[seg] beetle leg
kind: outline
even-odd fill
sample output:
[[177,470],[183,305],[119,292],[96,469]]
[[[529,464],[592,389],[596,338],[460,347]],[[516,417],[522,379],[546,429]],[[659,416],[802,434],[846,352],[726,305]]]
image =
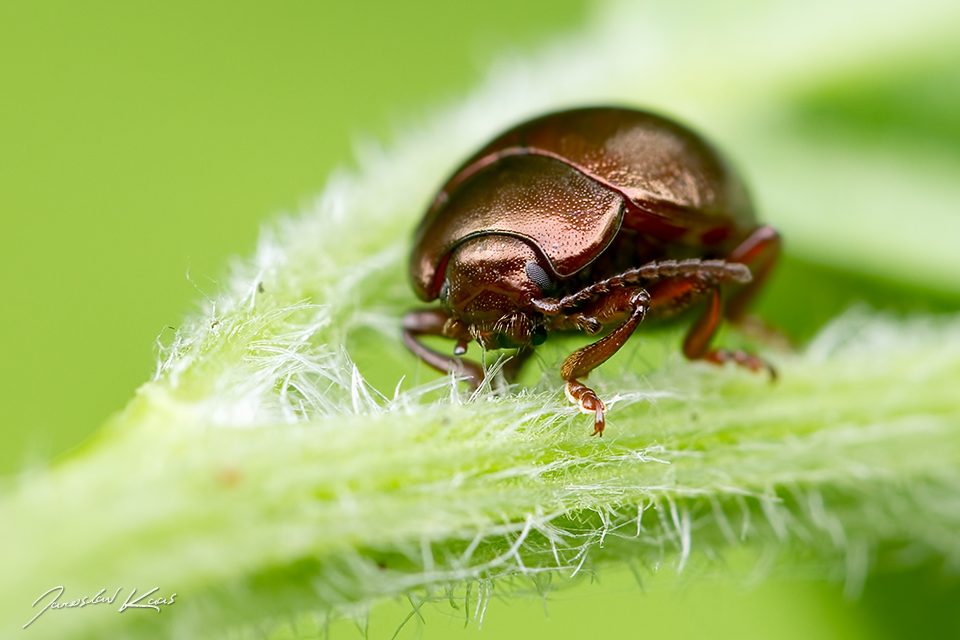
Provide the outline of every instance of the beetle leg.
[[750,304],[769,276],[779,256],[781,249],[781,240],[779,235],[772,227],[764,226],[757,229],[730,254],[727,261],[745,264],[749,267],[753,275],[753,280],[731,298],[725,308],[725,316],[733,322],[738,323],[742,321]]
[[727,362],[734,362],[753,371],[768,370],[772,379],[776,379],[776,373],[772,366],[754,354],[739,350],[734,351],[723,349],[709,349],[709,343],[717,330],[723,314],[719,287],[714,287],[710,291],[706,310],[689,330],[683,344],[683,353],[689,359],[693,360],[700,359],[721,365]]
[[451,321],[450,316],[441,310],[419,310],[408,312],[402,320],[404,342],[409,349],[426,364],[444,373],[454,373],[462,377],[474,389],[478,388],[484,379],[484,372],[481,366],[476,363],[455,356],[442,354],[427,347],[417,340],[417,336],[424,335],[441,336],[458,339],[458,351],[464,340],[469,340],[469,334],[458,331]]
[[629,316],[626,321],[609,334],[597,341],[576,351],[567,358],[561,367],[561,377],[566,383],[565,391],[570,400],[578,404],[582,412],[595,415],[593,435],[602,435],[605,425],[605,406],[594,391],[578,380],[587,376],[595,368],[604,362],[623,346],[645,316],[650,299],[645,289],[618,289],[603,299],[597,309],[599,315],[610,317],[619,313],[628,312]]

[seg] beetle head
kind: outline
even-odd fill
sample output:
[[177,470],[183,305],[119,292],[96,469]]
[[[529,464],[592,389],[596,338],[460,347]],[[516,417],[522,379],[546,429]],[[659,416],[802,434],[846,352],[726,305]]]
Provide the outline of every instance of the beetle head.
[[544,265],[544,258],[528,243],[522,239],[508,235],[490,234],[468,239],[454,249],[447,264],[444,282],[440,292],[440,302],[452,316],[467,324],[472,336],[486,349],[509,348],[542,344],[547,337],[542,316],[533,309],[532,300],[547,297],[555,285]]

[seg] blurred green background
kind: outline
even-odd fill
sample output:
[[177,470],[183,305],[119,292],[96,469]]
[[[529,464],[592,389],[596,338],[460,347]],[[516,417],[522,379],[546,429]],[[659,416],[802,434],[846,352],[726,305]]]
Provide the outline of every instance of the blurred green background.
[[589,11],[582,0],[523,3],[497,0],[469,6],[436,1],[413,4],[174,2],[151,5],[117,2],[0,2],[0,215],[2,219],[2,272],[7,283],[0,329],[3,423],[0,445],[0,473],[11,473],[29,463],[47,460],[82,440],[123,404],[154,371],[154,342],[167,326],[176,326],[204,294],[214,297],[230,256],[252,253],[261,223],[280,212],[295,212],[321,191],[332,169],[352,163],[354,143],[367,137],[389,142],[390,132],[471,88],[498,52],[531,50],[554,32],[575,27]]
[[[321,190],[331,170],[352,164],[353,144],[368,137],[389,144],[392,133],[470,90],[490,63],[510,52],[531,52],[555,34],[573,30],[590,16],[593,7],[583,0],[489,1],[482,3],[238,3],[0,2],[0,261],[6,287],[0,317],[0,475],[11,475],[55,458],[87,437],[153,373],[156,338],[188,314],[203,295],[214,297],[229,257],[252,252],[261,222],[278,213],[296,211]],[[552,596],[547,617],[539,599],[491,603],[480,635],[493,638],[664,635],[675,637],[837,638],[960,637],[960,588],[931,568],[870,579],[860,602],[844,602],[840,585],[813,583],[765,583],[749,591],[701,586],[678,592],[655,589],[644,597],[630,575],[614,573]],[[400,637],[478,635],[450,610],[427,607],[425,627],[415,618]],[[880,109],[863,111],[864,102],[854,90],[846,110],[810,103],[814,117],[856,135],[850,124],[871,118],[899,118]],[[410,609],[404,604],[386,604],[372,617],[370,637],[389,637]],[[935,118],[911,121],[932,128],[934,137],[957,130],[958,119],[938,110]],[[334,637],[358,637],[360,632],[347,623],[334,628]],[[890,109],[913,90],[878,101]],[[953,305],[933,299],[933,308]]]

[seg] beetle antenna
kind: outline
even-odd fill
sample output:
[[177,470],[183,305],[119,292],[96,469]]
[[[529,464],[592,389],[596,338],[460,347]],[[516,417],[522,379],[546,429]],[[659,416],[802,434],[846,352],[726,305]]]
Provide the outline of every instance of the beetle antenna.
[[636,285],[642,282],[653,282],[665,278],[710,278],[720,282],[730,281],[744,283],[752,281],[752,273],[747,265],[718,259],[703,260],[698,259],[675,260],[674,259],[650,262],[597,282],[550,304],[544,300],[540,310],[546,313],[557,313],[563,309],[573,307],[588,301],[597,295],[609,292],[614,289]]

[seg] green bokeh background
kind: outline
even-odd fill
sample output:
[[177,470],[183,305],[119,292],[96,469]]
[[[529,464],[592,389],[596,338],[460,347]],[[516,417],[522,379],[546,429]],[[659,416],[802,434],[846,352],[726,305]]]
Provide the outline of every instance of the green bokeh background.
[[[261,222],[273,215],[297,210],[319,192],[333,169],[352,163],[353,144],[367,137],[389,144],[390,135],[464,93],[480,79],[487,64],[509,52],[531,51],[557,33],[577,28],[593,10],[583,0],[489,1],[482,3],[285,3],[169,2],[153,6],[118,2],[54,3],[0,2],[0,265],[6,286],[0,316],[0,474],[10,475],[56,458],[91,434],[153,372],[155,339],[193,309],[203,295],[214,297],[229,257],[252,252]],[[399,637],[485,636],[489,638],[619,636],[837,638],[960,637],[960,588],[931,569],[870,579],[860,602],[844,602],[839,584],[767,582],[750,589],[701,585],[678,591],[654,588],[644,596],[630,575],[611,572],[599,581],[553,595],[546,609],[538,599],[491,603],[481,631],[441,606],[427,608],[425,626],[415,618]],[[386,604],[373,615],[369,637],[389,637],[410,608],[405,604]],[[863,102],[853,92],[848,111],[829,109],[834,125],[857,135],[848,125],[866,118],[897,118],[897,113],[860,112]],[[957,131],[958,118],[940,113],[925,120],[937,135]],[[359,637],[355,628],[346,624],[335,627],[333,637]],[[927,305],[939,309],[956,303],[932,296]],[[825,316],[845,301],[829,302]],[[25,613],[35,594],[24,594]]]
[[7,284],[0,330],[4,427],[0,442],[0,472],[8,473],[58,454],[79,442],[124,404],[154,370],[154,342],[167,326],[176,326],[203,295],[215,296],[229,257],[252,252],[261,223],[277,213],[296,211],[319,193],[334,168],[352,164],[354,144],[367,138],[389,143],[390,133],[468,90],[502,49],[530,50],[558,30],[574,28],[588,12],[581,0],[526,3],[498,0],[473,6],[439,2],[405,5],[373,2],[260,4],[168,2],[152,6],[121,2],[47,3],[0,3],[0,210],[2,217],[2,273]]

